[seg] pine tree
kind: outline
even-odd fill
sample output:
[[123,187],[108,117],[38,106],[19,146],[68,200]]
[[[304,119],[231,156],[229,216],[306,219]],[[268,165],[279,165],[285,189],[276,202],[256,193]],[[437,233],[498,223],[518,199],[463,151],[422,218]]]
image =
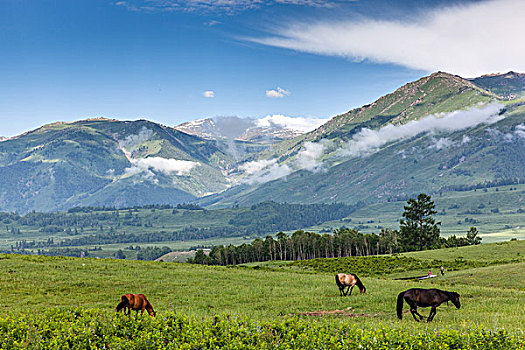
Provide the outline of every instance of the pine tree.
[[412,198],[407,201],[408,205],[404,206],[403,219],[400,220],[400,239],[405,250],[421,250],[430,248],[436,245],[439,241],[440,230],[439,228],[440,222],[436,223],[432,215],[437,213],[434,203],[429,195],[422,193],[418,195],[417,200]]
[[476,227],[470,227],[470,229],[467,233],[466,237],[468,245],[477,245],[481,243],[482,238],[478,236],[478,232],[479,233]]

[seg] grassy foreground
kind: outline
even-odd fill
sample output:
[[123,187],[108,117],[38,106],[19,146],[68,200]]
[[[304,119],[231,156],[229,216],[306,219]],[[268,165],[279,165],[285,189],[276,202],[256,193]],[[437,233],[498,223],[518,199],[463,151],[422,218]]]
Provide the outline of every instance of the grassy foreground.
[[[5,339],[2,348],[27,348],[27,344],[41,344],[40,348],[71,348],[78,342],[86,345],[79,348],[101,347],[112,348],[180,348],[185,338],[189,348],[202,349],[228,344],[233,348],[323,348],[355,347],[355,343],[366,344],[365,348],[426,348],[445,346],[456,348],[525,348],[525,309],[522,304],[525,299],[525,261],[446,272],[446,276],[424,281],[397,281],[388,276],[362,278],[368,292],[361,296],[356,289],[351,297],[340,298],[332,273],[297,272],[289,268],[211,267],[172,263],[9,255],[0,255],[0,339]],[[462,308],[458,310],[451,305],[440,305],[433,324],[415,323],[404,306],[405,316],[400,322],[395,315],[395,301],[398,293],[412,287],[436,287],[461,293]],[[114,316],[114,309],[121,295],[128,292],[145,293],[159,315],[155,320],[145,317],[136,321]],[[501,260],[514,258],[524,242],[510,242],[496,257]],[[85,340],[74,340],[75,328],[84,329]],[[315,311],[326,311],[322,317],[296,315]],[[470,252],[461,250],[464,259],[474,256],[477,246]],[[217,344],[207,342],[209,332],[215,336]],[[483,245],[478,249],[490,251],[490,245]],[[5,342],[17,338],[18,345]],[[420,259],[432,252],[422,252]],[[56,347],[49,345],[53,341],[58,342]],[[354,345],[344,341],[351,338]],[[183,327],[180,332],[172,327]],[[443,257],[451,252],[443,251]]]

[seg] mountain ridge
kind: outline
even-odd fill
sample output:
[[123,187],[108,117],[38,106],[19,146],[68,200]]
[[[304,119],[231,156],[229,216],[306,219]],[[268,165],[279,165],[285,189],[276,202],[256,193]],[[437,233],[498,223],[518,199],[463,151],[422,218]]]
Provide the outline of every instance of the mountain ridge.
[[[153,204],[175,204],[201,199],[202,203],[217,205],[253,204],[266,200],[309,202],[340,201],[351,204],[360,200],[379,201],[397,194],[403,196],[419,191],[434,191],[445,184],[461,186],[477,181],[489,181],[508,176],[522,178],[525,161],[518,151],[523,147],[520,136],[525,107],[517,101],[480,87],[472,81],[445,72],[437,72],[405,85],[369,104],[336,116],[313,131],[272,145],[255,138],[249,141],[200,138],[171,127],[145,120],[123,121],[107,118],[90,118],[72,122],[54,122],[0,142],[0,177],[6,179],[0,186],[0,210],[25,212],[33,210],[47,211],[62,210],[75,206],[127,206]],[[465,116],[482,113],[484,108],[495,102],[501,105],[502,116],[496,124],[471,126],[462,131],[452,131],[435,136],[426,134],[387,140],[377,145],[370,155],[341,156],[341,148],[350,146],[364,131],[377,133],[387,126],[397,128],[431,115],[445,116],[452,112],[463,111]],[[524,74],[511,72],[504,75],[492,75],[490,83],[482,80],[488,88],[519,91]],[[389,159],[398,159],[401,154],[410,160],[402,171],[389,165]],[[262,182],[248,181],[258,171],[279,171],[279,176],[266,176]],[[454,166],[454,172],[439,172],[429,160],[446,167]],[[488,136],[499,133],[498,143],[483,141]],[[490,164],[484,165],[481,160],[483,153]],[[408,145],[419,151],[420,155],[411,150]],[[381,169],[392,172],[383,175]],[[456,148],[465,148],[462,154]],[[499,159],[494,152],[502,154]]]

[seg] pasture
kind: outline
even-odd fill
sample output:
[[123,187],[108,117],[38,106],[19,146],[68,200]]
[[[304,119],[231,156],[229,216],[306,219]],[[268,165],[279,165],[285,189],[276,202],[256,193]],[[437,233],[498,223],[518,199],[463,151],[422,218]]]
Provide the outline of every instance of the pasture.
[[[0,332],[5,332],[9,320],[28,318],[38,325],[38,319],[64,314],[64,320],[77,313],[101,323],[102,329],[112,322],[124,327],[162,327],[157,322],[164,322],[171,317],[212,327],[215,315],[220,320],[245,320],[243,325],[253,330],[262,327],[282,327],[286,323],[296,325],[298,334],[319,329],[319,338],[326,329],[352,329],[362,335],[379,336],[373,332],[383,330],[385,334],[396,334],[416,341],[438,332],[462,339],[478,334],[503,330],[516,338],[513,346],[525,346],[525,309],[523,305],[525,298],[525,261],[512,262],[525,242],[508,242],[506,247],[489,256],[492,247],[502,247],[497,245],[483,245],[460,251],[467,261],[470,256],[489,261],[500,260],[502,264],[476,268],[466,267],[429,280],[419,281],[396,281],[389,275],[374,276],[364,273],[359,276],[367,289],[366,295],[355,292],[350,296],[341,298],[332,273],[298,269],[283,262],[269,266],[262,265],[231,267],[214,267],[173,263],[128,261],[124,260],[8,255],[0,255]],[[413,287],[434,288],[455,291],[461,294],[461,310],[446,304],[440,306],[432,323],[416,323],[408,313],[408,305],[404,305],[405,317],[401,321],[396,318],[395,307],[397,293]],[[121,316],[115,316],[115,307],[124,293],[145,293],[157,313],[157,320],[142,319],[137,326]],[[422,258],[451,257],[452,251],[419,252]],[[320,310],[323,316],[295,316]],[[427,316],[430,309],[420,309],[421,314]],[[207,348],[201,344],[190,348]],[[409,275],[417,271],[405,271]],[[72,311],[81,306],[81,311]],[[418,253],[410,253],[417,258]]]
[[[471,226],[477,226],[484,243],[505,241],[515,238],[520,240],[525,239],[525,205],[522,204],[525,199],[525,185],[504,186],[466,191],[458,191],[444,192],[442,196],[432,195],[438,212],[435,216],[436,221],[441,221],[441,236],[446,237],[451,235],[464,236]],[[344,226],[351,228],[355,228],[364,233],[378,233],[382,227],[386,228],[397,229],[401,218],[406,201],[392,201],[394,202],[372,204],[357,210],[345,218],[328,222],[305,229],[314,232],[335,229]]]

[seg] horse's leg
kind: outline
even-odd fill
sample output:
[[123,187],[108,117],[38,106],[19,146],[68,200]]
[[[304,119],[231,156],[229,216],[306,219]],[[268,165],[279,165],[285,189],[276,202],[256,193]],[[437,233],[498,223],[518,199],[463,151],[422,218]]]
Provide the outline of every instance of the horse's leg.
[[411,307],[410,311],[414,319],[418,322],[420,322],[420,319],[416,318],[417,310],[416,308]]
[[[413,303],[409,303],[411,309],[410,310],[415,320],[419,322],[423,319],[423,316],[417,312],[417,304]],[[416,320],[416,315],[419,316],[419,321],[417,318]]]
[[420,318],[420,320],[423,320],[424,316],[420,314],[417,312],[417,307],[415,311],[415,312]]
[[349,295],[351,296],[352,291],[355,285],[352,285],[350,289],[350,294]]
[[343,297],[344,296],[343,291],[344,293],[344,287],[340,287],[339,285],[340,296]]
[[437,310],[436,306],[432,306],[431,311],[427,320],[427,322],[431,322],[433,319],[437,311]]

